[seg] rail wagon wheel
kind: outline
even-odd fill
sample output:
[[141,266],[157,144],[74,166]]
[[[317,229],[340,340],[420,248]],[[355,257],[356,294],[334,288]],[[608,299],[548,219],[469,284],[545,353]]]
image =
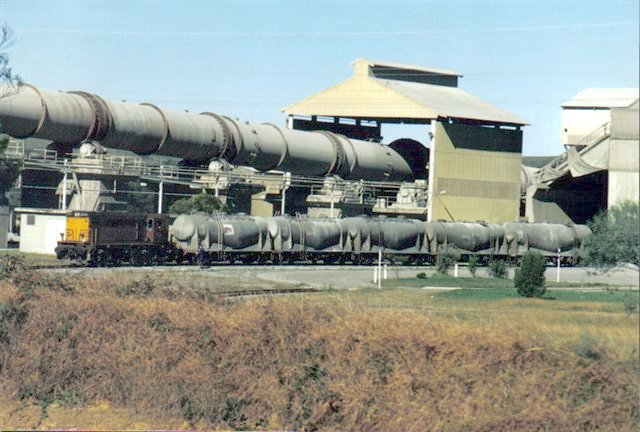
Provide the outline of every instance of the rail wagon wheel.
[[162,264],[163,260],[161,255],[158,251],[154,250],[149,252],[149,260],[151,265],[156,266]]
[[114,259],[111,252],[107,250],[106,252],[105,250],[104,261],[104,267],[113,267],[114,265]]
[[172,253],[168,259],[169,261],[173,260],[177,265],[182,264],[185,259],[185,255],[183,251],[179,250],[176,250],[176,251]]
[[208,254],[203,250],[200,250],[196,258],[196,264],[200,266],[201,267],[206,267],[208,266],[210,262]]
[[154,255],[155,265],[162,265],[166,263],[168,259],[167,255],[164,250],[155,250]]
[[146,249],[142,249],[137,251],[137,255],[136,260],[139,264],[136,265],[142,266],[146,266],[150,265],[151,261],[149,251]]
[[93,266],[100,267],[104,267],[106,264],[107,259],[105,250],[103,249],[99,249],[94,252],[94,253],[91,259],[92,263]]
[[118,251],[112,251],[108,254],[107,259],[107,266],[112,267],[117,267],[121,265],[123,261],[121,255]]
[[132,251],[131,255],[130,262],[133,266],[143,266],[144,264],[144,257],[142,251],[137,249]]

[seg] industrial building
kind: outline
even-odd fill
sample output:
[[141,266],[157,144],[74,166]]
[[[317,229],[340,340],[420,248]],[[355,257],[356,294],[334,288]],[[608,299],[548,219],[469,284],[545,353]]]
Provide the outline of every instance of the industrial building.
[[626,201],[639,202],[639,123],[639,90],[635,88],[587,88],[562,104],[562,143],[566,149],[564,153],[537,171],[532,172],[526,186],[526,217],[531,222],[568,222],[583,223],[592,218],[597,212]]
[[305,130],[324,129],[354,137],[381,140],[381,126],[390,123],[399,123],[424,125],[424,139],[419,147],[407,145],[408,141],[399,140],[390,144],[407,158],[424,167],[428,190],[426,215],[428,220],[443,220],[500,222],[513,221],[518,218],[520,207],[520,179],[522,148],[522,128],[526,123],[516,116],[492,105],[460,89],[457,84],[462,75],[454,71],[360,59],[353,63],[354,73],[353,77],[284,109],[289,127]]

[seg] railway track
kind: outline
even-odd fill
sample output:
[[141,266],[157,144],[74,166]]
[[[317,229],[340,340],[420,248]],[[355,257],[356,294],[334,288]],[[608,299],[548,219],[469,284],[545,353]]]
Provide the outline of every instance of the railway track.
[[[34,270],[86,269],[148,269],[174,267],[183,267],[203,270],[219,268],[232,268],[236,267],[247,268],[313,268],[321,267],[340,268],[349,268],[360,269],[374,266],[378,263],[350,263],[340,264],[332,262],[324,263],[320,259],[320,262],[305,261],[285,262],[280,262],[276,264],[252,262],[246,262],[241,264],[228,262],[217,262],[204,265],[178,263],[164,263],[156,265],[135,265],[125,264],[109,266],[94,266],[83,263],[70,263],[35,265],[29,265],[28,268]],[[434,264],[426,263],[419,264],[415,263],[400,263],[384,258],[381,265],[406,267],[407,268],[433,268]]]
[[281,295],[290,294],[316,293],[321,291],[320,289],[311,287],[305,288],[287,288],[263,289],[265,290],[255,289],[240,290],[222,291],[216,292],[216,295],[225,298],[241,297],[260,296]]
[[82,265],[68,264],[39,264],[35,265],[28,265],[27,268],[31,270],[58,270],[63,269],[80,268],[84,267]]

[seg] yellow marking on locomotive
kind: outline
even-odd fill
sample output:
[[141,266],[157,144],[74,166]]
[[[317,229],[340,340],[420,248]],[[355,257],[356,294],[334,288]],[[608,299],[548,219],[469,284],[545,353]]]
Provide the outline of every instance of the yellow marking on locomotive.
[[90,218],[87,216],[67,216],[66,227],[65,240],[68,242],[88,242],[89,238]]

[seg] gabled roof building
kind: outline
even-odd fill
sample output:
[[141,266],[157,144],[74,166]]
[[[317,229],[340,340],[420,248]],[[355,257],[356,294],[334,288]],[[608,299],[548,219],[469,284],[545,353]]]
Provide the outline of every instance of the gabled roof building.
[[361,59],[352,63],[354,75],[348,79],[284,108],[288,118],[288,126],[295,129],[312,130],[322,129],[346,135],[352,138],[382,141],[382,124],[405,123],[425,125],[424,137],[417,146],[415,140],[397,140],[389,145],[415,163],[414,170],[429,181],[428,219],[438,219],[498,222],[517,220],[520,212],[520,182],[522,139],[522,127],[527,123],[517,116],[491,104],[459,88],[458,84],[462,75],[456,71]]

